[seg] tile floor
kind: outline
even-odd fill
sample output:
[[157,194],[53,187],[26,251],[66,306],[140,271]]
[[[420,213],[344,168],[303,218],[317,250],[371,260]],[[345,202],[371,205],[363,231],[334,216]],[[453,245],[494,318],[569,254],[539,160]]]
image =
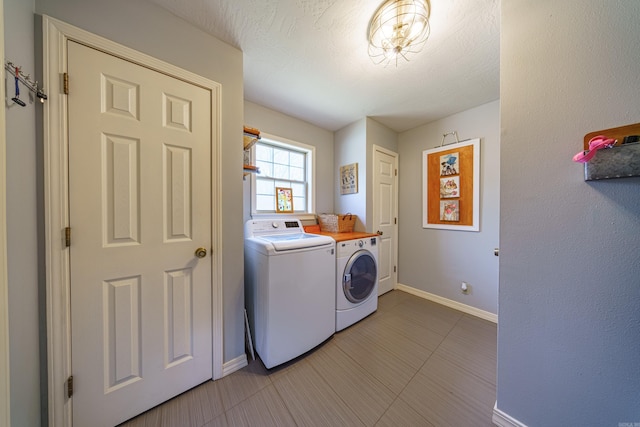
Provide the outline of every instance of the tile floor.
[[215,382],[209,381],[121,425],[127,427],[308,426],[491,426],[492,409],[495,402],[496,350],[497,325],[400,291],[392,291],[380,297],[378,311],[362,321],[340,332],[311,352],[282,366],[267,370],[259,360],[251,361],[247,367]]

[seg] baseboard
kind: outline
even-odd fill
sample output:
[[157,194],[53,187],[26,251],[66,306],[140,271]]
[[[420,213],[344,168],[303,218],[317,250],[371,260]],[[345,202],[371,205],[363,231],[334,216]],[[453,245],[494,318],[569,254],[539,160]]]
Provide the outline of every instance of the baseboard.
[[398,283],[394,289],[403,291],[422,298],[429,300],[454,309],[458,310],[462,312],[494,323],[498,323],[498,315],[464,304],[433,294],[405,285]]
[[492,420],[493,424],[499,427],[527,427],[526,425],[520,422],[497,408],[497,401],[494,407]]
[[223,377],[231,374],[239,370],[248,365],[246,354],[243,354],[223,364],[222,375]]

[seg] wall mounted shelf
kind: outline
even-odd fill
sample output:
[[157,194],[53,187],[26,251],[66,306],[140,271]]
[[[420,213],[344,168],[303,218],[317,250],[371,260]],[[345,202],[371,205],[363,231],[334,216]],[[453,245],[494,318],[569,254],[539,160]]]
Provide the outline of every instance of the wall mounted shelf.
[[244,164],[244,170],[246,171],[259,173],[259,168],[256,166],[248,164]]
[[616,145],[610,148],[599,150],[592,159],[584,164],[584,177],[585,181],[630,177],[636,177],[640,176],[640,142],[622,144],[625,137],[631,136],[640,135],[640,123],[593,132],[584,136],[584,149],[587,150],[589,145],[589,140],[595,136],[602,135],[608,138],[612,138],[617,140]]
[[244,160],[244,171],[243,178],[247,176],[250,173],[260,173],[259,168],[256,166],[251,164],[250,151],[253,146],[257,142],[261,139],[260,132],[258,129],[248,127],[244,125],[243,132],[243,140]]
[[632,177],[636,177],[640,176],[640,143],[630,143],[598,151],[594,157],[588,162],[584,164],[585,181],[617,178]]

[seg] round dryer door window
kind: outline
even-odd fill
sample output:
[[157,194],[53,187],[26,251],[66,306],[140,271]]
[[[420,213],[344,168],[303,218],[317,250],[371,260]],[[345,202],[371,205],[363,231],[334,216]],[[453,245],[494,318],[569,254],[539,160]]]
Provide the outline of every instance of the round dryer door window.
[[352,255],[347,264],[343,276],[343,288],[346,299],[353,303],[359,303],[367,299],[374,290],[377,276],[377,269],[375,261],[371,253],[366,250],[360,250]]

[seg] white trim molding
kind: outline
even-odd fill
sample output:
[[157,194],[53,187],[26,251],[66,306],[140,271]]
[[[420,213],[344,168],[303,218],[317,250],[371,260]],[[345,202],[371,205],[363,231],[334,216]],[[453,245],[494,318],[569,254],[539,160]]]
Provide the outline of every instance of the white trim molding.
[[229,361],[224,363],[222,371],[222,375],[223,377],[231,374],[243,368],[248,365],[248,361],[245,353]]
[[69,252],[64,243],[64,230],[69,224],[68,199],[68,162],[67,97],[63,95],[61,75],[67,71],[67,41],[72,40],[162,73],[202,87],[211,91],[212,105],[212,175],[212,235],[214,250],[212,269],[213,379],[221,378],[224,373],[223,356],[222,235],[221,210],[222,205],[221,186],[221,85],[211,80],[47,16],[43,16],[43,87],[48,88],[49,98],[43,109],[44,178],[45,218],[47,337],[48,391],[48,421],[50,426],[72,426],[71,400],[64,392],[64,386],[71,372],[70,295]]
[[505,413],[497,408],[497,400],[493,410],[493,415],[492,420],[493,424],[499,427],[527,427],[527,426],[514,418]]
[[398,283],[395,288],[395,289],[403,291],[411,294],[437,303],[457,310],[470,315],[495,323],[499,322],[497,314],[489,312],[455,301],[418,289]]

